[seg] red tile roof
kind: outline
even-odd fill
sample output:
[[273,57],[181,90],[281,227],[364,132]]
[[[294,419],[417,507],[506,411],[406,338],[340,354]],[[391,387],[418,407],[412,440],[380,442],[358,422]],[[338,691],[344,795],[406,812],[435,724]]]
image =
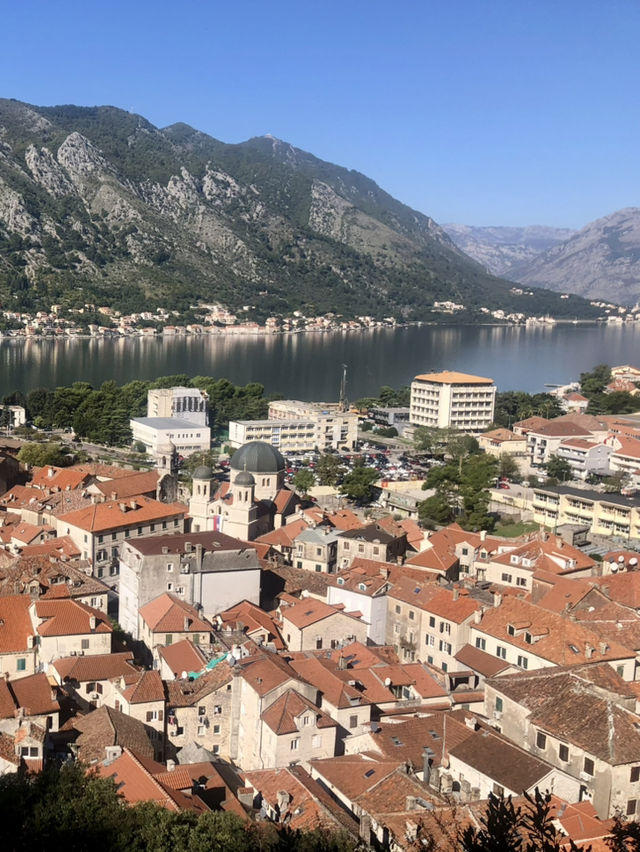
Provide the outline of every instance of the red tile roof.
[[204,667],[206,660],[201,650],[188,639],[185,639],[171,645],[161,646],[158,650],[159,655],[166,663],[175,677],[180,677],[182,672],[199,671]]
[[[112,633],[113,629],[106,615],[102,612],[78,601],[63,599],[56,599],[52,600],[40,600],[35,603],[35,612],[38,619],[45,619],[42,623],[38,625],[37,630],[40,636],[65,636],[98,633]],[[92,619],[95,619],[95,626],[92,626]]]
[[13,595],[0,597],[0,653],[7,653],[28,650],[28,637],[34,636],[36,632],[33,627],[29,613],[30,600],[29,596]]
[[123,652],[121,653],[89,655],[60,658],[54,661],[51,665],[58,674],[62,682],[68,681],[84,682],[108,680],[127,675],[135,675],[139,672],[133,664],[133,652]]
[[294,689],[288,689],[261,714],[261,718],[270,729],[277,735],[293,734],[299,730],[296,720],[306,711],[311,713],[315,719],[315,723],[317,728],[337,727],[337,723],[326,714],[322,712],[311,702]]
[[110,501],[103,503],[94,504],[83,509],[59,516],[61,522],[93,533],[164,520],[170,518],[183,518],[187,511],[185,504],[177,503],[164,504],[150,498],[137,495],[135,499],[124,501]]
[[139,613],[143,620],[153,632],[199,633],[212,631],[212,624],[200,617],[196,608],[174,596],[165,592],[140,608]]

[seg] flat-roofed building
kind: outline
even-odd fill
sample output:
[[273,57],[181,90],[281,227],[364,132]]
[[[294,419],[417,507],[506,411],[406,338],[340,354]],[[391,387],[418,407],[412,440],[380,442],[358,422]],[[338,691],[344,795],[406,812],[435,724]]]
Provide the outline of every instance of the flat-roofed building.
[[154,456],[161,452],[160,448],[173,444],[177,453],[182,456],[187,456],[195,452],[209,451],[211,444],[211,432],[208,426],[196,424],[187,419],[175,417],[147,417],[130,419],[130,425],[134,442],[141,442],[145,447],[147,454]]
[[333,449],[344,447],[353,448],[357,440],[358,417],[356,413],[343,410],[340,403],[314,403],[295,400],[278,400],[270,402],[269,406],[268,417],[270,421],[305,421],[313,424],[315,431],[315,446],[320,450]]
[[417,375],[411,385],[410,421],[413,425],[434,428],[452,428],[472,433],[485,431],[493,421],[495,402],[496,387],[492,379],[453,371]]

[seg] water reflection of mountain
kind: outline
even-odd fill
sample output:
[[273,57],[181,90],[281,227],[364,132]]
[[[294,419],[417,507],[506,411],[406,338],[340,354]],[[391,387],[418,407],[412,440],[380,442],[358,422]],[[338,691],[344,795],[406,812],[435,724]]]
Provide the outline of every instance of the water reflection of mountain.
[[351,399],[375,393],[382,384],[397,386],[410,382],[415,373],[440,369],[455,369],[493,377],[501,389],[543,390],[546,382],[561,382],[576,378],[580,372],[600,363],[619,364],[639,361],[640,328],[632,325],[562,325],[529,328],[484,326],[413,327],[397,329],[377,329],[356,334],[341,333],[227,337],[193,336],[142,338],[39,340],[4,339],[0,343],[1,395],[16,389],[63,386],[80,379],[97,386],[110,378],[121,384],[133,380],[181,373],[225,377],[236,383],[261,382],[269,392],[279,392],[290,398],[336,400],[343,364],[348,364],[348,392]]

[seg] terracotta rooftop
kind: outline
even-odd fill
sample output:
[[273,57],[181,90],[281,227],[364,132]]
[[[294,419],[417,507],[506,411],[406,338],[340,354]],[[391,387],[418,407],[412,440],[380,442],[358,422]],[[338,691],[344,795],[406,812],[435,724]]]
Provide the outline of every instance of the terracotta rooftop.
[[268,642],[272,642],[277,650],[283,650],[285,646],[277,626],[272,616],[256,605],[246,600],[244,600],[235,606],[215,616],[221,629],[241,630],[251,637],[258,632],[266,633]]
[[[567,665],[608,660],[628,659],[636,656],[634,651],[614,641],[603,642],[598,634],[584,625],[538,606],[512,596],[505,596],[501,604],[486,611],[480,624],[473,624],[474,629],[519,648],[556,665]],[[532,642],[527,642],[527,634],[532,637]],[[516,635],[509,632],[510,624]]]
[[29,608],[31,601],[29,596],[13,595],[0,597],[0,653],[8,653],[28,650],[28,637],[34,636],[36,632],[33,627],[29,613]]
[[232,537],[216,531],[206,531],[204,532],[179,533],[157,536],[145,536],[136,540],[130,540],[127,545],[143,555],[178,554],[193,552],[198,545],[205,552],[229,550],[243,550],[251,545]]
[[26,716],[39,716],[58,712],[60,707],[47,677],[43,672],[10,681],[0,680],[0,718],[14,718],[17,708],[23,708]]
[[193,706],[198,703],[206,696],[211,694],[221,687],[230,683],[232,679],[232,669],[227,661],[223,661],[213,669],[205,673],[195,680],[179,679],[164,682],[167,695],[167,706],[173,708]]
[[507,663],[503,660],[495,657],[470,644],[466,644],[456,653],[455,658],[459,663],[486,678],[495,676],[511,667],[511,664]]
[[189,639],[185,639],[171,645],[159,646],[158,651],[159,655],[169,667],[175,678],[180,677],[182,672],[199,671],[204,667],[206,660],[199,647],[195,646]]
[[89,655],[59,658],[50,665],[58,674],[61,682],[69,681],[84,682],[108,680],[126,675],[138,675],[138,670],[133,664],[133,652],[124,652],[120,653]]
[[103,503],[94,504],[83,509],[59,516],[59,522],[95,533],[152,522],[184,517],[187,508],[184,504],[176,503],[165,504],[144,496],[136,496],[135,499],[124,501],[110,501]]
[[300,630],[302,630],[322,620],[339,615],[346,616],[351,615],[336,607],[313,598],[308,597],[291,606],[281,607],[281,614],[283,621],[288,621]]
[[612,765],[640,762],[640,716],[620,704],[621,697],[630,696],[628,686],[608,664],[597,666],[547,669],[513,675],[503,675],[487,682],[493,689],[525,708],[531,724],[603,761]]
[[118,500],[125,499],[152,492],[155,497],[155,493],[159,477],[157,470],[141,472],[131,471],[129,476],[119,478],[114,480],[103,482],[96,482],[89,490],[95,489],[104,495],[107,499],[114,500]]
[[78,751],[78,758],[87,764],[94,764],[106,758],[105,747],[116,745],[135,749],[137,753],[149,758],[153,758],[154,750],[143,723],[133,717],[122,713],[104,705],[84,716],[73,719],[72,726],[79,734],[76,740]]
[[[44,619],[38,626],[37,631],[40,636],[65,636],[98,633],[112,633],[113,629],[106,615],[102,612],[78,601],[64,599],[42,600],[35,602],[35,613],[38,619]],[[92,626],[92,619],[95,619],[95,626]]]
[[316,759],[310,761],[312,777],[319,775],[351,801],[374,787],[402,766],[402,761],[381,759],[371,752],[330,758]]
[[492,379],[473,375],[455,371],[442,371],[440,372],[416,375],[414,380],[430,382],[442,384],[477,385],[493,385],[494,383]]
[[165,692],[163,682],[158,671],[152,670],[138,673],[137,680],[122,690],[122,697],[130,704],[140,704],[158,702],[164,702],[165,698]]
[[197,633],[204,632],[211,633],[212,625],[207,621],[200,617],[196,608],[174,596],[165,592],[160,595],[140,608],[139,614],[152,632]]
[[312,713],[317,728],[337,727],[337,723],[329,716],[321,711],[311,702],[294,689],[288,689],[261,714],[261,718],[270,729],[277,735],[293,734],[299,730],[296,720],[305,713]]

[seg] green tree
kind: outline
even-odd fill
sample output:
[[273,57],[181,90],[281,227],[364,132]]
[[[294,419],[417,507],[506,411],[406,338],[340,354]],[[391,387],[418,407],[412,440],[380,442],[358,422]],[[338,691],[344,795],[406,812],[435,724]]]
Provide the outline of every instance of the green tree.
[[326,453],[319,458],[316,464],[315,473],[320,485],[334,487],[337,483],[344,469],[339,456],[335,454]]
[[64,449],[61,444],[55,443],[26,443],[21,448],[17,457],[23,463],[32,466],[41,467],[46,465],[63,466],[69,464],[69,458],[65,453]]
[[611,369],[609,365],[601,364],[594,367],[591,371],[581,373],[579,381],[582,394],[590,399],[594,395],[603,393],[604,389],[611,380]]
[[501,453],[498,460],[498,475],[518,482],[521,478],[521,472],[517,460],[511,455],[507,453]]
[[484,815],[480,819],[481,826],[477,828],[470,825],[459,832],[458,838],[462,852],[562,852],[567,849],[571,852],[590,852],[591,846],[578,848],[571,839],[568,846],[566,835],[557,830],[554,824],[551,809],[551,796],[547,793],[541,794],[537,787],[533,796],[525,792],[525,806],[514,805],[511,797],[497,796],[490,792]]
[[443,486],[437,490],[435,494],[418,504],[418,516],[421,523],[425,526],[432,528],[436,525],[444,525],[448,524],[454,520],[457,504],[457,491],[449,486]]
[[301,468],[294,476],[292,480],[295,490],[306,496],[315,484],[315,477],[313,471],[309,468]]
[[372,487],[379,477],[378,471],[372,468],[361,465],[354,467],[352,471],[346,474],[340,487],[340,491],[351,499],[364,503],[370,502],[373,492]]
[[551,455],[548,462],[544,465],[546,473],[550,477],[562,481],[569,481],[572,477],[572,472],[571,467],[568,461],[556,455]]

